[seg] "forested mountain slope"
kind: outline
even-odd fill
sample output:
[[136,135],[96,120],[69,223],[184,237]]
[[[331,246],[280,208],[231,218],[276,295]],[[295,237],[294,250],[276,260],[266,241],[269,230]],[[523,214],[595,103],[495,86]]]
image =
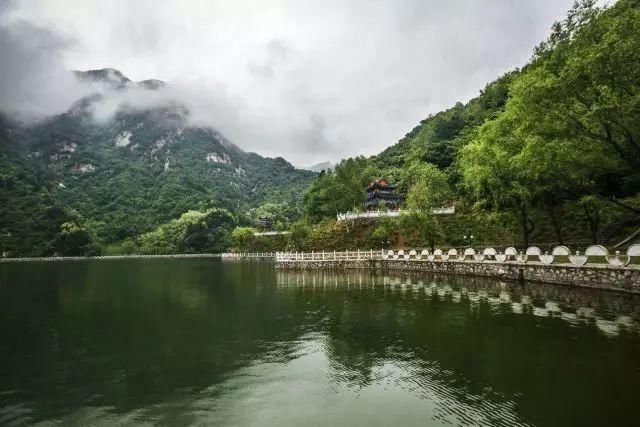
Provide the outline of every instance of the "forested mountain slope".
[[[326,223],[339,212],[361,208],[366,183],[374,177],[384,176],[400,184],[399,188],[414,215],[406,220],[371,228],[368,237],[369,244],[388,242],[392,234],[419,245],[432,245],[438,242],[453,245],[469,244],[462,237],[474,233],[477,243],[527,245],[531,243],[557,244],[564,243],[586,244],[596,242],[611,244],[640,225],[640,0],[621,0],[604,7],[591,0],[577,1],[563,21],[555,23],[549,37],[537,47],[529,63],[487,85],[478,97],[426,118],[397,143],[378,155],[345,160],[313,182],[305,197],[305,210],[309,224]],[[457,216],[447,220],[429,214],[432,209],[446,204],[456,204]],[[340,228],[327,225],[325,234]]]
[[[0,124],[0,158],[2,169],[0,188],[1,250],[13,255],[40,255],[60,252],[60,226],[71,219],[78,226],[90,232],[93,240],[105,244],[137,236],[177,217],[189,210],[204,210],[214,207],[227,209],[235,214],[265,202],[286,203],[294,216],[300,195],[315,175],[309,171],[298,170],[282,158],[265,158],[254,153],[246,153],[213,129],[190,126],[189,111],[182,105],[171,103],[140,109],[121,106],[109,120],[96,121],[91,113],[93,105],[100,102],[104,95],[94,94],[77,101],[67,113],[48,118],[35,124],[24,124],[3,118]],[[165,84],[156,80],[134,83],[116,70],[107,69],[75,73],[82,80],[105,82],[109,90],[126,91],[133,85],[144,90],[155,90]]]
[[489,119],[496,116],[504,107],[508,97],[510,83],[520,72],[514,71],[487,85],[480,95],[466,103],[458,103],[453,107],[425,118],[399,141],[374,157],[375,164],[386,169],[397,167],[402,167],[411,161],[424,161],[435,165],[442,169],[450,167],[454,162],[460,149],[467,141],[471,131]]

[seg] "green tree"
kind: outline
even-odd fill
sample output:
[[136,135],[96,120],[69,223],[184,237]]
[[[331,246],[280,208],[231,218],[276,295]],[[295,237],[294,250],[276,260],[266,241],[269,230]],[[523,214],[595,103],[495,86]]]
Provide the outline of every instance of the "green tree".
[[290,240],[292,245],[294,249],[298,250],[302,250],[306,249],[311,230],[309,225],[304,219],[297,221],[292,225],[291,230]]
[[90,232],[86,229],[73,222],[66,222],[61,225],[61,230],[56,245],[57,251],[59,255],[68,256],[89,256],[98,254],[99,252],[98,248],[93,243],[94,239]]
[[259,220],[264,219],[271,221],[273,229],[280,231],[285,230],[289,225],[291,218],[293,218],[297,212],[292,212],[290,206],[283,204],[272,203],[268,202],[262,204],[256,208],[252,208],[247,212],[247,216],[250,220],[252,224],[257,224]]
[[529,172],[519,166],[517,159],[523,150],[525,143],[522,136],[513,132],[514,121],[513,117],[502,114],[498,119],[487,123],[480,128],[473,143],[465,147],[462,153],[461,160],[464,182],[467,190],[477,201],[480,207],[487,207],[499,210],[510,210],[519,219],[524,245],[528,247],[530,234],[533,230],[533,223],[530,218],[530,213],[535,195],[534,183],[530,178]]
[[518,113],[525,131],[544,139],[562,140],[571,145],[571,149],[581,153],[597,150],[604,162],[599,166],[606,172],[628,177],[614,187],[601,187],[597,190],[601,192],[633,193],[637,187],[640,170],[640,55],[640,2],[636,0],[621,0],[608,9],[597,8],[593,0],[577,2],[565,20],[556,24],[552,35],[537,51],[537,58],[525,73],[513,83],[508,107]]
[[350,211],[360,208],[365,198],[365,188],[379,170],[370,164],[368,160],[361,156],[354,158],[350,158],[342,161],[332,170],[320,174],[305,194],[304,201],[306,214],[314,221],[319,221],[324,218],[334,218],[339,213]]
[[413,234],[417,234],[419,244],[426,244],[433,249],[438,241],[444,237],[444,234],[441,226],[432,213],[424,211],[412,210],[411,211],[404,213],[400,216],[400,226],[407,236],[411,236]]
[[597,244],[598,242],[598,234],[601,222],[601,211],[603,207],[603,203],[601,199],[594,195],[588,195],[581,198],[580,197],[579,204],[583,210],[586,219],[589,226],[589,231],[592,243]]
[[234,217],[227,211],[223,209],[214,208],[203,212],[197,211],[189,211],[181,215],[180,217],[158,227],[154,230],[139,237],[140,249],[143,253],[170,253],[193,252],[222,252],[229,246],[229,234],[235,223]]
[[378,220],[375,227],[370,232],[367,239],[371,247],[378,248],[388,247],[394,235],[399,229],[398,222],[392,218],[386,217]]
[[434,165],[427,163],[419,163],[411,166],[407,170],[404,181],[409,184],[409,188],[406,203],[408,208],[416,210],[429,211],[435,208],[439,208],[452,201],[453,193],[449,184],[447,174]]
[[231,241],[233,245],[233,248],[241,252],[251,251],[253,243],[255,239],[254,234],[257,231],[251,227],[236,227],[231,234]]

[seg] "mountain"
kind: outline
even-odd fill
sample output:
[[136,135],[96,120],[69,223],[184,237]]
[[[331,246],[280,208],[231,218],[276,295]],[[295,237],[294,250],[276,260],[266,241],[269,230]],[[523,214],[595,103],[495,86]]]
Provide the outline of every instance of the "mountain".
[[131,80],[118,70],[111,68],[103,68],[105,69],[90,70],[84,71],[74,70],[73,72],[77,79],[84,82],[95,82],[107,84],[117,89],[125,89],[128,84],[132,83]]
[[511,82],[519,75],[521,71],[517,70],[505,74],[494,82],[489,83],[479,95],[466,103],[458,103],[452,107],[425,118],[399,141],[374,157],[374,163],[383,168],[404,168],[409,160],[427,162],[435,165],[442,169],[450,168],[455,162],[459,149],[467,143],[469,134],[489,119],[494,117],[501,112],[507,101]]
[[121,106],[112,118],[104,122],[94,120],[91,110],[113,91],[127,91],[133,86],[149,90],[157,90],[166,84],[158,80],[146,80],[136,84],[114,68],[75,73],[80,81],[105,84],[107,92],[91,94],[79,100],[65,113],[48,118],[35,124],[16,123],[4,117],[0,121],[0,187],[1,251],[13,255],[43,255],[57,252],[55,243],[61,224],[72,219],[91,230],[97,241],[106,244],[137,236],[173,219],[190,210],[206,210],[214,207],[226,209],[236,214],[266,202],[286,204],[292,217],[297,215],[301,194],[315,176],[313,172],[296,169],[283,158],[266,158],[254,153],[245,152],[214,129],[191,126],[188,121],[189,111],[179,103],[167,103],[142,110]]
[[[321,174],[305,195],[305,212],[312,222],[308,235],[316,234],[323,250],[340,245],[363,248],[365,240],[373,246],[395,239],[398,246],[459,246],[471,244],[464,236],[474,235],[474,244],[528,247],[532,242],[544,248],[564,244],[582,248],[595,243],[622,247],[640,236],[640,199],[637,192],[640,187],[640,46],[640,0],[620,0],[604,6],[592,1],[576,2],[565,19],[554,24],[551,35],[536,48],[530,61],[486,86],[477,97],[425,118],[397,143],[375,156],[342,160],[330,173]],[[373,176],[383,176],[398,184],[398,190],[405,198],[405,206],[414,211],[404,224],[407,228],[402,233],[403,222],[385,222],[357,234],[358,244],[345,233],[352,233],[355,228],[321,227],[338,213],[352,209],[365,197],[363,189]],[[436,216],[424,213],[451,203],[455,206],[455,216]],[[312,239],[297,245],[309,251],[319,248]]]

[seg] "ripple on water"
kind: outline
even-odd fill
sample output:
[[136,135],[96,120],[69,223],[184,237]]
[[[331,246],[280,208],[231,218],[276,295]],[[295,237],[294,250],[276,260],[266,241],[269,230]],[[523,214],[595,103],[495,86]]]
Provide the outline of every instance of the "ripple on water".
[[[260,265],[223,265],[210,261],[122,263],[112,272],[106,264],[78,263],[54,274],[41,274],[36,281],[27,269],[18,274],[20,287],[0,282],[0,366],[11,367],[0,372],[0,425],[236,425],[240,426],[373,425],[543,426],[626,425],[625,417],[633,416],[640,380],[636,366],[639,354],[637,298],[554,286],[513,284],[469,278],[372,274],[364,271],[339,274],[324,272],[284,272]],[[0,273],[11,277],[12,266]]]

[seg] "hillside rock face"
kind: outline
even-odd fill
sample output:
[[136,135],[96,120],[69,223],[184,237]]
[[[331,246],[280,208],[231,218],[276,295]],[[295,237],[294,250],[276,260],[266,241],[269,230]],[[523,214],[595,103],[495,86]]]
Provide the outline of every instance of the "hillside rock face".
[[[189,210],[221,207],[237,212],[265,201],[296,204],[305,188],[314,177],[315,173],[296,169],[282,158],[274,159],[243,151],[213,129],[189,126],[187,108],[175,104],[161,105],[142,110],[121,106],[110,120],[97,122],[92,117],[92,107],[103,99],[104,94],[97,93],[77,101],[67,113],[49,118],[34,125],[17,124],[4,119],[0,120],[0,154],[5,162],[15,166],[26,173],[17,175],[37,178],[39,190],[47,193],[47,204],[58,205],[77,213],[84,220],[95,222],[103,240],[114,241],[146,231]],[[164,85],[160,80],[151,80],[135,83],[115,69],[75,72],[79,80],[104,83],[108,90],[125,91],[134,85],[149,90],[156,90]],[[2,196],[3,201],[11,202],[13,195],[7,193]],[[3,228],[4,236],[17,231]],[[7,211],[0,211],[0,217],[12,214]],[[13,175],[12,180],[21,179]]]

